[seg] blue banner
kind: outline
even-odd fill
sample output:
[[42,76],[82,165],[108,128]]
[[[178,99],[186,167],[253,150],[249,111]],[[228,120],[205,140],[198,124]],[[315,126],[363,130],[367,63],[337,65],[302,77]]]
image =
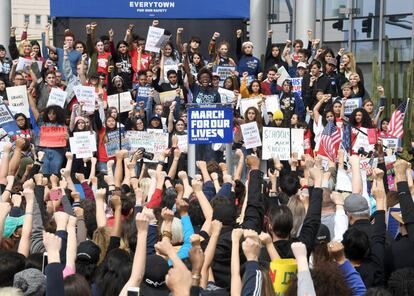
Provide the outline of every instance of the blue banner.
[[157,0],[137,1],[123,0],[50,0],[50,4],[51,16],[56,17],[98,18],[138,18],[161,19],[242,19],[249,18],[249,13],[250,7],[249,0]]
[[[17,125],[13,115],[9,109],[8,106],[1,102],[0,107],[0,129],[4,130],[9,136],[12,136],[20,132],[20,128]],[[2,138],[4,136],[1,130],[0,133]]]
[[189,144],[201,144],[224,143],[233,143],[233,119],[232,108],[226,107],[228,108],[190,108],[188,111],[188,140]]

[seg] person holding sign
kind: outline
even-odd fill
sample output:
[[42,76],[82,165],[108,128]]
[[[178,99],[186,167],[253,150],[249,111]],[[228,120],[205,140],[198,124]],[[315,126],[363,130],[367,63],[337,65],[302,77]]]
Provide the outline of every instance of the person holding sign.
[[[38,71],[37,66],[36,64],[35,69],[37,71],[34,71],[36,76],[35,80],[36,82],[37,105],[37,110],[42,110],[46,108],[50,93],[51,89],[56,87],[56,75],[54,71],[52,70],[48,70],[45,75],[45,79],[43,82],[40,75],[39,69]],[[41,81],[39,84],[38,81]]]
[[365,109],[361,108],[356,108],[352,113],[349,118],[349,122],[353,128],[352,127],[351,142],[353,147],[355,143],[360,132],[358,129],[363,128],[369,129],[373,128],[372,121],[369,115]]
[[12,136],[12,140],[14,141],[18,138],[23,138],[29,140],[31,143],[34,138],[34,136],[30,128],[30,120],[22,113],[17,113],[14,117],[17,125],[20,130],[19,132]]
[[320,110],[321,110],[323,105],[327,103],[330,99],[330,95],[325,95],[321,94],[318,98],[319,100],[313,109],[314,120],[313,123],[313,131],[314,135],[315,151],[319,151],[319,143],[323,132],[325,127],[329,121],[334,121],[334,122],[336,126],[336,122],[334,113],[332,109],[329,109],[321,114]]

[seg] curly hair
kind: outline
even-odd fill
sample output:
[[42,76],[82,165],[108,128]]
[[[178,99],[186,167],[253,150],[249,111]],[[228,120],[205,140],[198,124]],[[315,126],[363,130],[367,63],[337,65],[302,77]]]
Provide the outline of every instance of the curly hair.
[[56,123],[60,125],[65,125],[65,113],[63,109],[59,106],[53,105],[49,106],[43,111],[43,121],[46,123],[51,123],[51,121],[49,119],[48,114],[53,111],[56,115],[56,119],[54,123]]
[[354,126],[358,125],[358,123],[356,121],[356,115],[358,112],[362,113],[361,127],[368,128],[372,128],[372,121],[368,113],[365,109],[361,108],[356,108],[352,113],[349,118],[349,122]]

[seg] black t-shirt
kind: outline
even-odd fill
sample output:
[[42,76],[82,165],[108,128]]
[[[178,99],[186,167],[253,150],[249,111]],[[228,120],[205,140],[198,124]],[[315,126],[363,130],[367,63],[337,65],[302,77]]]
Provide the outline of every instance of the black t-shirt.
[[220,95],[217,90],[210,86],[205,89],[199,86],[199,85],[195,83],[191,85],[191,90],[193,94],[193,103],[202,104],[206,104],[221,103],[221,99]]

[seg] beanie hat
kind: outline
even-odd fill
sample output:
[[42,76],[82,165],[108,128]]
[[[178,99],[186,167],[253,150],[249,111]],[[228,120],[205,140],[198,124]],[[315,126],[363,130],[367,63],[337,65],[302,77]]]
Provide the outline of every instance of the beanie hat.
[[250,41],[245,41],[247,42],[243,42],[242,47],[243,50],[246,46],[250,45],[252,48],[254,47],[252,42]]
[[273,120],[283,120],[284,116],[283,117],[283,112],[280,110],[276,110],[273,114]]
[[14,275],[14,279],[13,286],[23,291],[24,295],[43,295],[46,291],[46,278],[40,270],[34,268],[30,268],[19,272]]

